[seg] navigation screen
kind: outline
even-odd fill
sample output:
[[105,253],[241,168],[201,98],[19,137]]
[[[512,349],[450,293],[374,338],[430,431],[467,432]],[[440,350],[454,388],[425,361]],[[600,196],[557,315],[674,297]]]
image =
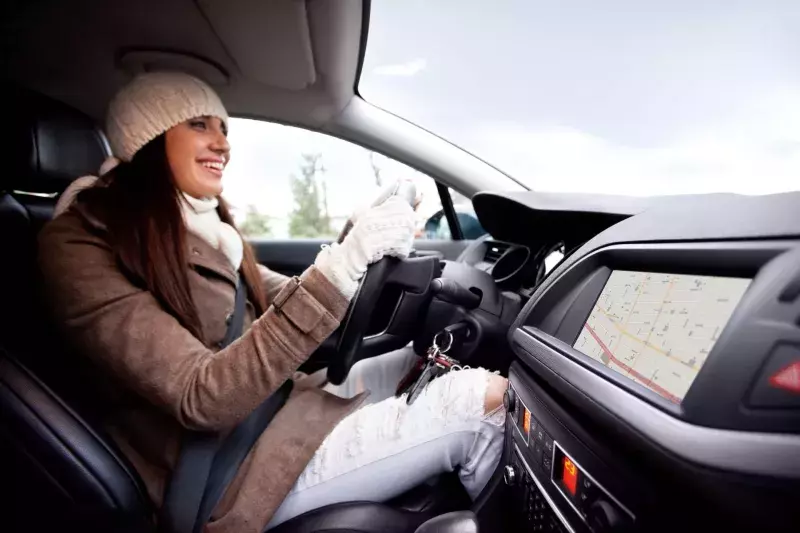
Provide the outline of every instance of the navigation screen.
[[675,403],[680,403],[693,382],[724,327],[751,281],[747,279],[720,277],[652,273],[615,270],[611,274],[574,345],[576,349],[635,382],[643,385]]

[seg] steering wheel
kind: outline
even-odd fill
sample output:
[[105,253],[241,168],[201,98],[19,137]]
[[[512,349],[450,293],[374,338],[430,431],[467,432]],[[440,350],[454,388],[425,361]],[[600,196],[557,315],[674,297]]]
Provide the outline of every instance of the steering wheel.
[[[334,359],[329,363],[327,373],[328,381],[336,385],[341,384],[347,376],[358,355],[372,315],[390,274],[401,260],[391,257],[385,257],[368,267],[351,302],[346,315],[341,324]],[[412,182],[400,180],[391,187],[386,189],[373,206],[378,204],[391,196],[399,196],[413,206],[416,198],[416,189]],[[349,220],[337,240],[340,244],[352,228],[352,224]]]
[[392,270],[401,261],[393,257],[385,257],[369,266],[351,302],[345,317],[342,321],[338,340],[336,347],[336,355],[328,366],[327,375],[328,381],[336,385],[341,384],[347,376],[353,364],[358,361],[357,356],[374,310],[377,304],[383,288]]

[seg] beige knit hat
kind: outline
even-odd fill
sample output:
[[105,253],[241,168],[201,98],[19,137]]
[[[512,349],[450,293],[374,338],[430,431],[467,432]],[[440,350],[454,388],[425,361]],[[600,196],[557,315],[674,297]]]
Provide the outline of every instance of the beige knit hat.
[[129,162],[138,150],[155,138],[181,122],[201,116],[212,116],[220,118],[227,126],[228,115],[218,95],[204,82],[187,74],[175,72],[154,72],[138,76],[118,92],[109,105],[106,124],[106,132],[113,154],[123,161]]

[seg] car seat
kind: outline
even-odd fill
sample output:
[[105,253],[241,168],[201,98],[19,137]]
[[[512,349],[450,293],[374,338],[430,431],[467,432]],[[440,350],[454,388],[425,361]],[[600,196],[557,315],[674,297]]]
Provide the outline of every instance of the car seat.
[[[56,198],[78,176],[95,173],[108,153],[107,142],[90,118],[49,98],[14,87],[11,166],[0,178],[0,245],[4,251],[0,264],[3,312],[0,327],[0,476],[4,496],[0,501],[4,531],[155,531],[155,511],[139,476],[101,428],[102,411],[93,400],[83,365],[60,340],[40,299],[36,260],[36,233],[51,217]],[[465,494],[458,483],[413,491],[389,503],[353,502],[333,505],[298,516],[273,530],[277,533],[294,533],[320,531],[410,532],[433,515],[463,507]]]

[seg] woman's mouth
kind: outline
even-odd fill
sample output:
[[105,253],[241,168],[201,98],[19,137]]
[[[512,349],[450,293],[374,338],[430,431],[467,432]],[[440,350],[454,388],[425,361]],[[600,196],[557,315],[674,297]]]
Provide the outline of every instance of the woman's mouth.
[[199,163],[207,170],[217,177],[221,177],[225,166],[223,162],[217,161],[204,160]]

